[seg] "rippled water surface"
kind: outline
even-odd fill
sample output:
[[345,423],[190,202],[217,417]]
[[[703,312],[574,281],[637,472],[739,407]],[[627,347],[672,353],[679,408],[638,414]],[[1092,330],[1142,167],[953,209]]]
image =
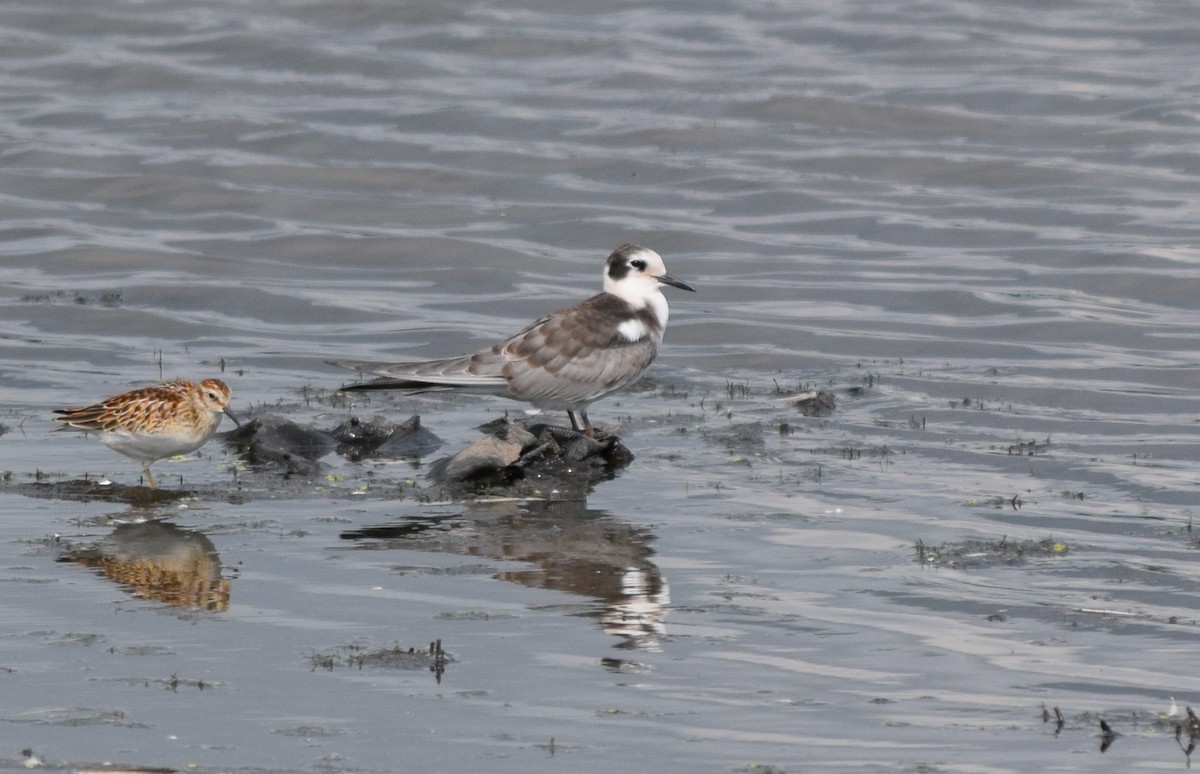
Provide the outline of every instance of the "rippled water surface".
[[[352,2],[67,2],[0,2],[0,519],[0,768],[24,768],[29,748],[48,769],[149,766],[206,771],[1181,771],[1189,763],[1187,705],[1200,705],[1197,540],[1200,229],[1200,14],[1192,3],[812,3]],[[429,480],[429,464],[477,437],[476,426],[520,407],[503,399],[333,395],[348,378],[325,359],[409,359],[462,353],[598,290],[603,257],[625,241],[651,246],[698,294],[674,293],[666,346],[646,381],[591,408],[592,420],[616,427],[637,460],[583,500],[447,500]],[[238,412],[329,428],[353,416],[420,417],[445,445],[422,461],[328,457],[304,473],[248,464],[216,439],[193,457],[156,464],[165,495],[138,488],[138,466],[89,438],[50,431],[50,410],[178,376],[225,378]],[[833,392],[836,412],[808,418],[785,396],[802,388]]]

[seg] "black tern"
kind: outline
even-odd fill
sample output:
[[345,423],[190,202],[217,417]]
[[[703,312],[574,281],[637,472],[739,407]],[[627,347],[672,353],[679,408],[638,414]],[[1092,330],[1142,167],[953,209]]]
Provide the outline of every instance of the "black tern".
[[656,358],[670,313],[660,286],[667,285],[694,292],[694,287],[667,274],[661,255],[644,247],[627,243],[613,252],[605,262],[604,291],[584,301],[541,318],[507,339],[475,353],[455,358],[413,362],[327,361],[333,365],[381,377],[373,381],[341,388],[348,391],[377,390],[402,390],[410,394],[447,390],[504,396],[532,404],[542,410],[566,410],[574,429],[589,436],[596,435],[586,412],[589,404],[634,382]]

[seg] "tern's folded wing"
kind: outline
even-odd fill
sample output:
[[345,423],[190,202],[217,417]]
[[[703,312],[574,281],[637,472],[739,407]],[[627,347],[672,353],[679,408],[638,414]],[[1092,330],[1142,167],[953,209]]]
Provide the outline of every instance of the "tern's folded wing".
[[656,356],[662,332],[650,310],[634,310],[616,297],[602,295],[539,321],[494,349],[495,353],[508,361],[503,370],[512,393],[535,403],[586,403],[620,388],[638,377]]

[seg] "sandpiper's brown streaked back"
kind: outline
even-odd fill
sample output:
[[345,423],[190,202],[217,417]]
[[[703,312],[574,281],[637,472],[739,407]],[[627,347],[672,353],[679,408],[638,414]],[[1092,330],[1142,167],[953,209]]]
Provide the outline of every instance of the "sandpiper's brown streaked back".
[[156,460],[196,450],[209,440],[219,426],[222,414],[228,415],[236,424],[237,420],[229,407],[231,390],[222,380],[206,379],[202,381],[175,380],[115,395],[87,407],[55,410],[55,421],[63,424],[58,430],[77,429],[96,433],[109,448],[142,463],[144,473],[151,487],[158,486],[148,466]]

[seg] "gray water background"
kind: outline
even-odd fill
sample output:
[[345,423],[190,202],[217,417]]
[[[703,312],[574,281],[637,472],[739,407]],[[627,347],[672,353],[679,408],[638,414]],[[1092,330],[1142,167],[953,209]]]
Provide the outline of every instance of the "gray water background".
[[[0,767],[22,768],[27,747],[59,769],[113,762],[227,771],[1176,771],[1188,763],[1161,712],[1200,700],[1196,512],[1200,141],[1200,10],[1190,2],[616,2],[152,2],[0,2],[0,470],[12,473],[0,496]],[[602,258],[627,240],[653,247],[699,294],[671,293],[672,321],[649,383],[593,406],[592,420],[616,425],[638,460],[580,504],[471,504],[373,495],[377,479],[425,485],[427,462],[350,463],[331,455],[322,474],[299,484],[243,467],[215,440],[196,459],[158,463],[159,481],[208,494],[155,507],[31,496],[33,483],[98,477],[135,485],[138,467],[89,438],[50,433],[50,412],[164,378],[221,376],[233,387],[235,408],[330,427],[350,414],[420,415],[454,449],[476,437],[475,425],[518,407],[502,400],[377,397],[349,408],[311,398],[345,382],[327,357],[398,359],[459,354],[598,290]],[[211,540],[231,583],[229,610],[203,613],[147,600],[80,566],[55,562],[61,544],[103,541],[118,521],[160,517]],[[314,668],[311,656],[349,644],[421,646],[438,637],[453,657],[439,684],[428,670]],[[979,555],[967,569],[920,561],[917,542],[935,548],[1045,541],[1062,547],[1008,566]],[[802,385],[835,391],[839,409],[829,418],[804,418],[776,394]],[[1100,717],[1122,735],[1101,754]],[[1065,728],[1042,722],[1042,706],[1062,708]]]

